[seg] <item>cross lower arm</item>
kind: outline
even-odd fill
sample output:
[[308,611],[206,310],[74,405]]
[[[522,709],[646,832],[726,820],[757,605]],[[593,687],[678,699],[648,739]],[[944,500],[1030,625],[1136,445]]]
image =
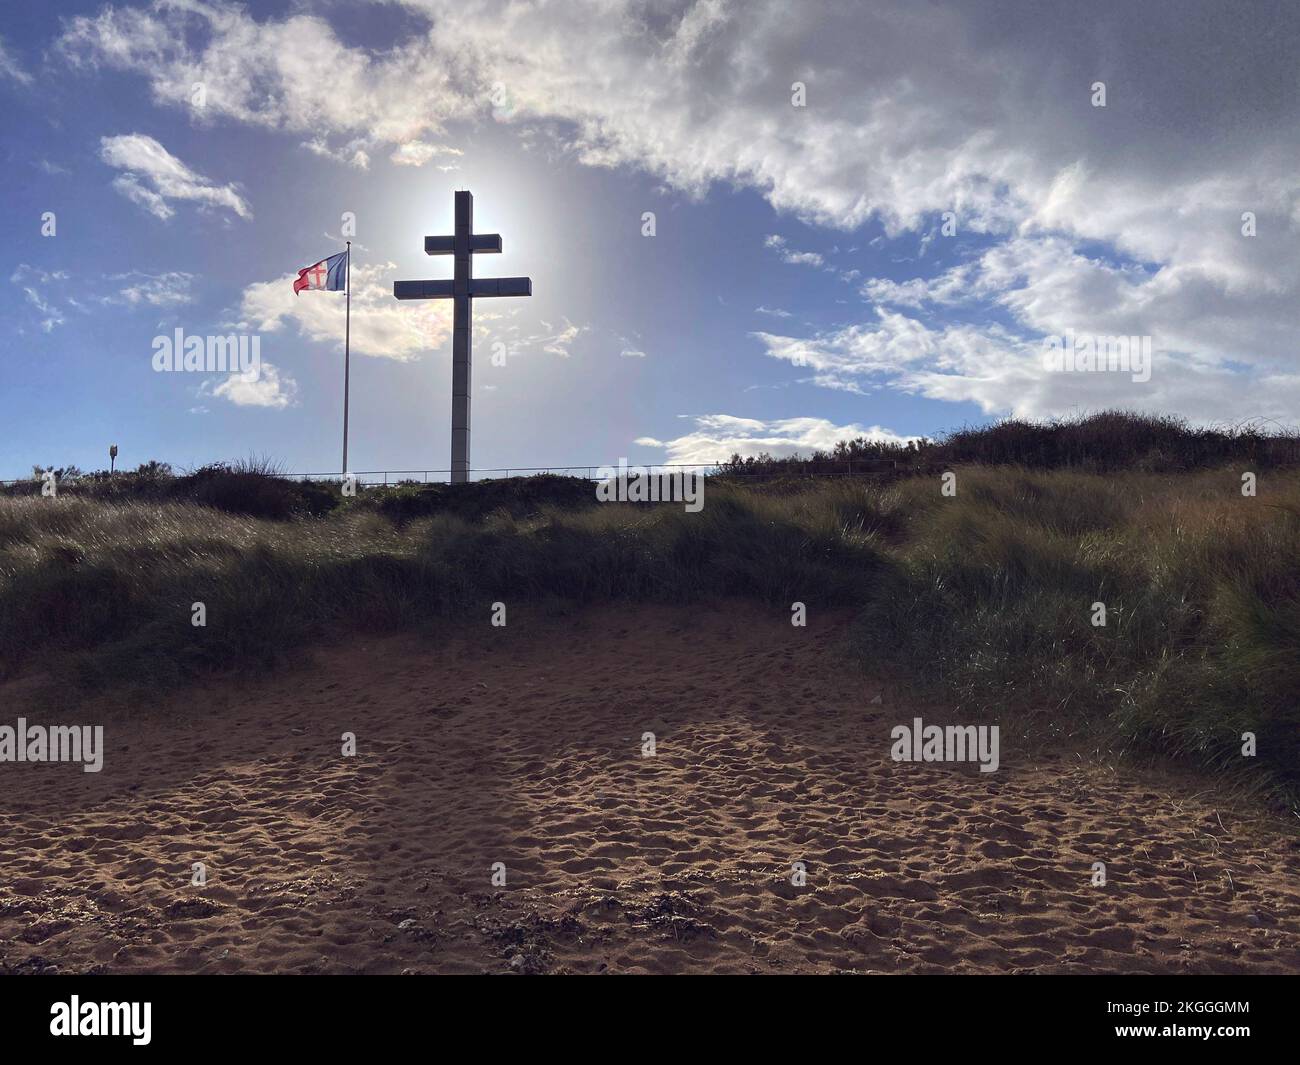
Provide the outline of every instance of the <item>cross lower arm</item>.
[[412,281],[394,281],[393,294],[399,300],[442,298],[451,298],[454,294],[452,280],[416,280]]
[[[526,277],[470,279],[468,295],[472,297],[506,297],[531,296],[531,279]],[[398,300],[449,298],[455,297],[454,280],[416,280],[394,282],[393,293]]]
[[[472,234],[470,238],[470,251],[480,253],[500,253],[502,249],[502,237],[498,234]],[[425,236],[425,253],[429,255],[449,255],[455,253],[455,236]]]

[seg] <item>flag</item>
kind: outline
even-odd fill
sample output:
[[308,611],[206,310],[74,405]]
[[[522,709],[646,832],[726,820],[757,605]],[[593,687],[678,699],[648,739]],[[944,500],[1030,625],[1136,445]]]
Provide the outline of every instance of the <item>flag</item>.
[[329,257],[299,271],[298,277],[294,282],[295,296],[303,290],[316,289],[334,291],[341,291],[345,289],[345,279],[347,252],[342,252]]

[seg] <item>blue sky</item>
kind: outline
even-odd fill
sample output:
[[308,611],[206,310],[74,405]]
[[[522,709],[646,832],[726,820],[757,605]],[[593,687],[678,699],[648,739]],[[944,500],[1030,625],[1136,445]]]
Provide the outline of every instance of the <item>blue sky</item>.
[[[476,275],[531,275],[532,298],[476,301],[473,467],[713,460],[740,453],[807,451],[859,433],[900,439],[1012,414],[1040,418],[1111,406],[1176,412],[1197,421],[1296,420],[1297,230],[1294,15],[1261,4],[1254,33],[1227,40],[1224,5],[1159,5],[1141,15],[1101,3],[1085,25],[1067,4],[1014,13],[1005,4],[878,6],[676,3],[227,3],[41,4],[17,0],[0,23],[0,121],[6,208],[0,229],[8,258],[0,284],[0,478],[27,476],[34,463],[102,468],[115,442],[124,468],[155,457],[183,467],[259,453],[296,472],[338,471],[342,398],[342,293],[291,293],[295,271],[342,248],[343,213],[355,215],[351,467],[355,470],[447,468],[450,391],[449,305],[395,303],[393,280],[449,276],[450,260],[422,254],[423,235],[450,232],[454,189],[474,191],[477,231],[502,233],[505,254],[476,256]],[[189,335],[257,334],[265,372],[255,385],[234,388],[219,374],[154,372],[152,339],[181,327]],[[1054,374],[1042,366],[1042,338],[1065,333],[1150,335],[1156,355],[1149,382],[1124,373]],[[508,346],[505,366],[489,361],[495,341]],[[806,85],[806,105],[792,105],[793,83]],[[655,236],[642,235],[644,212],[655,213]]]

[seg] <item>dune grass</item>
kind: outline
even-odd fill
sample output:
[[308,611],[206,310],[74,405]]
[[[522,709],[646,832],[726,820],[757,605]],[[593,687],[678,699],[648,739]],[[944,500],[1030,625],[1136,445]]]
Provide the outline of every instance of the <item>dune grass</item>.
[[856,463],[859,471],[873,463],[889,465],[903,471],[918,472],[955,465],[1014,465],[1040,470],[1182,472],[1231,464],[1254,470],[1300,465],[1300,432],[1270,422],[1197,427],[1178,417],[1120,410],[1110,410],[1046,421],[1032,422],[1010,418],[991,424],[954,430],[933,440],[922,438],[905,442],[864,438],[839,441],[831,450],[818,450],[806,456],[733,456],[720,472],[766,476],[843,473]]
[[[595,504],[582,505],[573,484],[487,487],[475,497],[445,489],[374,494],[273,520],[168,498],[0,497],[0,676],[52,669],[88,685],[172,686],[207,673],[268,667],[319,637],[342,630],[393,631],[447,618],[488,618],[492,601],[583,603],[614,600],[681,603],[731,596],[753,597],[787,613],[792,602],[856,612],[855,649],[860,663],[945,698],[956,720],[1010,720],[1041,740],[1185,759],[1240,784],[1292,798],[1300,775],[1300,470],[1262,473],[1257,497],[1244,497],[1236,466],[1182,473],[1036,471],[1018,467],[957,466],[957,495],[944,498],[937,475],[917,475],[886,483],[811,481],[777,492],[711,480],[699,514],[671,505]],[[1243,732],[1257,735],[1258,757],[1241,757]],[[206,606],[206,627],[190,624],[196,601]],[[1093,625],[1096,603],[1105,604],[1106,626]]]
[[[1279,471],[1263,479],[1258,497],[1242,497],[1237,471],[1229,469],[1170,477],[1136,474],[1102,477],[1068,472],[1032,473],[1007,468],[959,471],[959,497],[936,503],[932,487],[920,481],[904,483],[914,524],[864,609],[860,623],[863,641],[888,649],[889,661],[933,682],[977,719],[1015,710],[1034,718],[1037,732],[1081,740],[1108,750],[1159,751],[1246,778],[1296,782],[1300,771],[1300,473]],[[1259,754],[1253,761],[1240,756],[1243,732],[1256,734]],[[1105,626],[1093,625],[1096,602],[1105,605]]]

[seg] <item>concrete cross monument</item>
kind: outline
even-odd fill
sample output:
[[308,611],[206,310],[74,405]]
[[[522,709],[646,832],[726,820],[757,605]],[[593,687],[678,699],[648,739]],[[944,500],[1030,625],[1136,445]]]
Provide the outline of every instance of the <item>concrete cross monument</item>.
[[455,219],[453,236],[425,236],[426,255],[454,255],[454,275],[452,280],[419,280],[394,282],[394,295],[398,300],[449,298],[453,300],[453,362],[451,444],[451,480],[452,484],[468,482],[470,463],[471,317],[471,298],[491,296],[531,296],[531,279],[527,277],[476,279],[472,277],[472,253],[501,253],[502,241],[499,234],[474,234],[473,229],[473,197],[469,191],[456,191],[455,196]]

